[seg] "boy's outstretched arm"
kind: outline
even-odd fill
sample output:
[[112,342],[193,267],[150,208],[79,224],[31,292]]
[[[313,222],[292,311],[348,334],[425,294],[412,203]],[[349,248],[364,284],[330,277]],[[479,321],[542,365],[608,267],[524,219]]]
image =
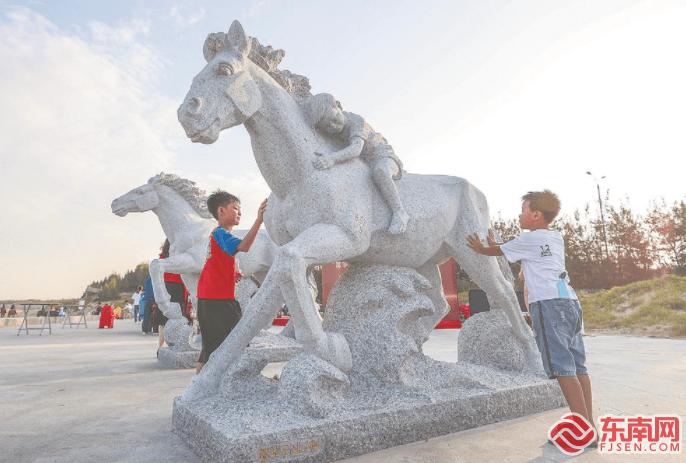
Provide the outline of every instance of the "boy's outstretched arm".
[[254,223],[251,228],[248,232],[244,237],[241,242],[236,248],[236,252],[247,252],[252,245],[255,239],[260,227],[263,222],[263,218],[267,205],[267,198],[261,204],[258,213],[257,217]]
[[[488,256],[502,256],[503,253],[499,245],[493,244],[488,246],[484,246],[481,240],[476,233],[467,237],[468,246],[477,253]],[[489,239],[489,243],[492,243],[491,239]]]
[[344,148],[328,155],[317,153],[317,157],[313,162],[313,164],[316,168],[321,170],[330,168],[335,164],[340,163],[359,156],[361,153],[364,146],[364,140],[359,137],[353,137],[351,144]]

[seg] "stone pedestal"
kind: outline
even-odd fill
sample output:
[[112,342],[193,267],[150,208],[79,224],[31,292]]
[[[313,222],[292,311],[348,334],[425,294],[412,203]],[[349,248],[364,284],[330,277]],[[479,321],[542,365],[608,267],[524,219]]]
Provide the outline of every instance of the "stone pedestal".
[[516,377],[491,370],[474,367],[469,373],[487,376],[493,381],[491,387],[474,388],[450,387],[422,394],[402,389],[359,391],[352,397],[338,404],[326,417],[318,418],[292,412],[279,394],[276,382],[249,399],[230,401],[218,397],[198,403],[183,403],[177,399],[174,404],[173,421],[174,430],[204,461],[221,462],[329,462],[510,419],[564,406],[557,382],[538,378]]
[[[340,279],[330,297],[324,322],[325,329],[345,335],[353,357],[353,369],[347,375],[309,352],[305,352],[296,340],[264,331],[254,339],[238,364],[224,375],[220,394],[194,401],[174,400],[173,429],[206,461],[229,462],[328,462],[564,406],[564,401],[557,383],[545,378],[540,364],[531,364],[528,347],[515,340],[505,317],[498,310],[470,319],[459,334],[459,362],[442,362],[426,357],[421,350],[424,326],[420,320],[435,310],[426,293],[430,287],[429,282],[412,269],[377,266],[353,265]],[[269,363],[287,361],[280,379],[263,377],[259,372]]]

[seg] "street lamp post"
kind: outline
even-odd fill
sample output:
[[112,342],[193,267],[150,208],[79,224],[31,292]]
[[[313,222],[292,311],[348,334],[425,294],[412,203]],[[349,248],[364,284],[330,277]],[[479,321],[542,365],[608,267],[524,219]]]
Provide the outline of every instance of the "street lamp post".
[[604,212],[600,188],[599,181],[606,178],[606,176],[602,176],[599,180],[590,171],[586,171],[586,174],[592,177],[595,182],[596,182],[599,206],[602,226],[603,236],[605,246],[606,258],[609,258],[609,251],[607,238],[605,221],[604,216]]

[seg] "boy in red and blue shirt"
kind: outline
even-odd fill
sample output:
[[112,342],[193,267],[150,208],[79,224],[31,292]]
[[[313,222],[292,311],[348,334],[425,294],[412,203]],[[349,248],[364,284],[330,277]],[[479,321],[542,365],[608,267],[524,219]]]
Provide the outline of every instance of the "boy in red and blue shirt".
[[241,215],[240,200],[235,196],[223,191],[217,191],[209,196],[207,200],[208,209],[218,222],[218,227],[213,230],[210,236],[207,258],[198,283],[198,303],[197,314],[202,340],[202,347],[196,371],[200,371],[213,351],[217,349],[241,318],[241,307],[235,299],[235,286],[237,274],[235,255],[239,252],[247,252],[253,243],[263,221],[263,217],[267,202],[263,201],[258,211],[257,217],[252,227],[242,240],[231,234],[233,227],[239,224]]

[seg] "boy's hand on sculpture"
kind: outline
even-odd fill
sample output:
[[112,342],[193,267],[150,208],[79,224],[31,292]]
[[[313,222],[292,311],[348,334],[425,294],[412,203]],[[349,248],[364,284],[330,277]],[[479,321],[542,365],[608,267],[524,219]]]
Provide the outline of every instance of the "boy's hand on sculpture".
[[468,246],[477,253],[482,255],[491,256],[502,256],[503,254],[498,244],[490,244],[490,237],[486,239],[489,241],[489,246],[484,246],[477,233],[472,234],[467,237]]
[[480,254],[482,254],[484,249],[483,243],[482,242],[477,233],[475,233],[471,235],[468,235],[467,239],[468,245],[471,249]]
[[317,158],[313,160],[313,164],[316,169],[323,170],[331,168],[335,163],[335,161],[331,155],[326,155],[322,153],[314,152]]
[[268,203],[267,199],[264,199],[259,208],[258,213],[258,219],[261,223],[263,220],[264,214],[266,210]]

